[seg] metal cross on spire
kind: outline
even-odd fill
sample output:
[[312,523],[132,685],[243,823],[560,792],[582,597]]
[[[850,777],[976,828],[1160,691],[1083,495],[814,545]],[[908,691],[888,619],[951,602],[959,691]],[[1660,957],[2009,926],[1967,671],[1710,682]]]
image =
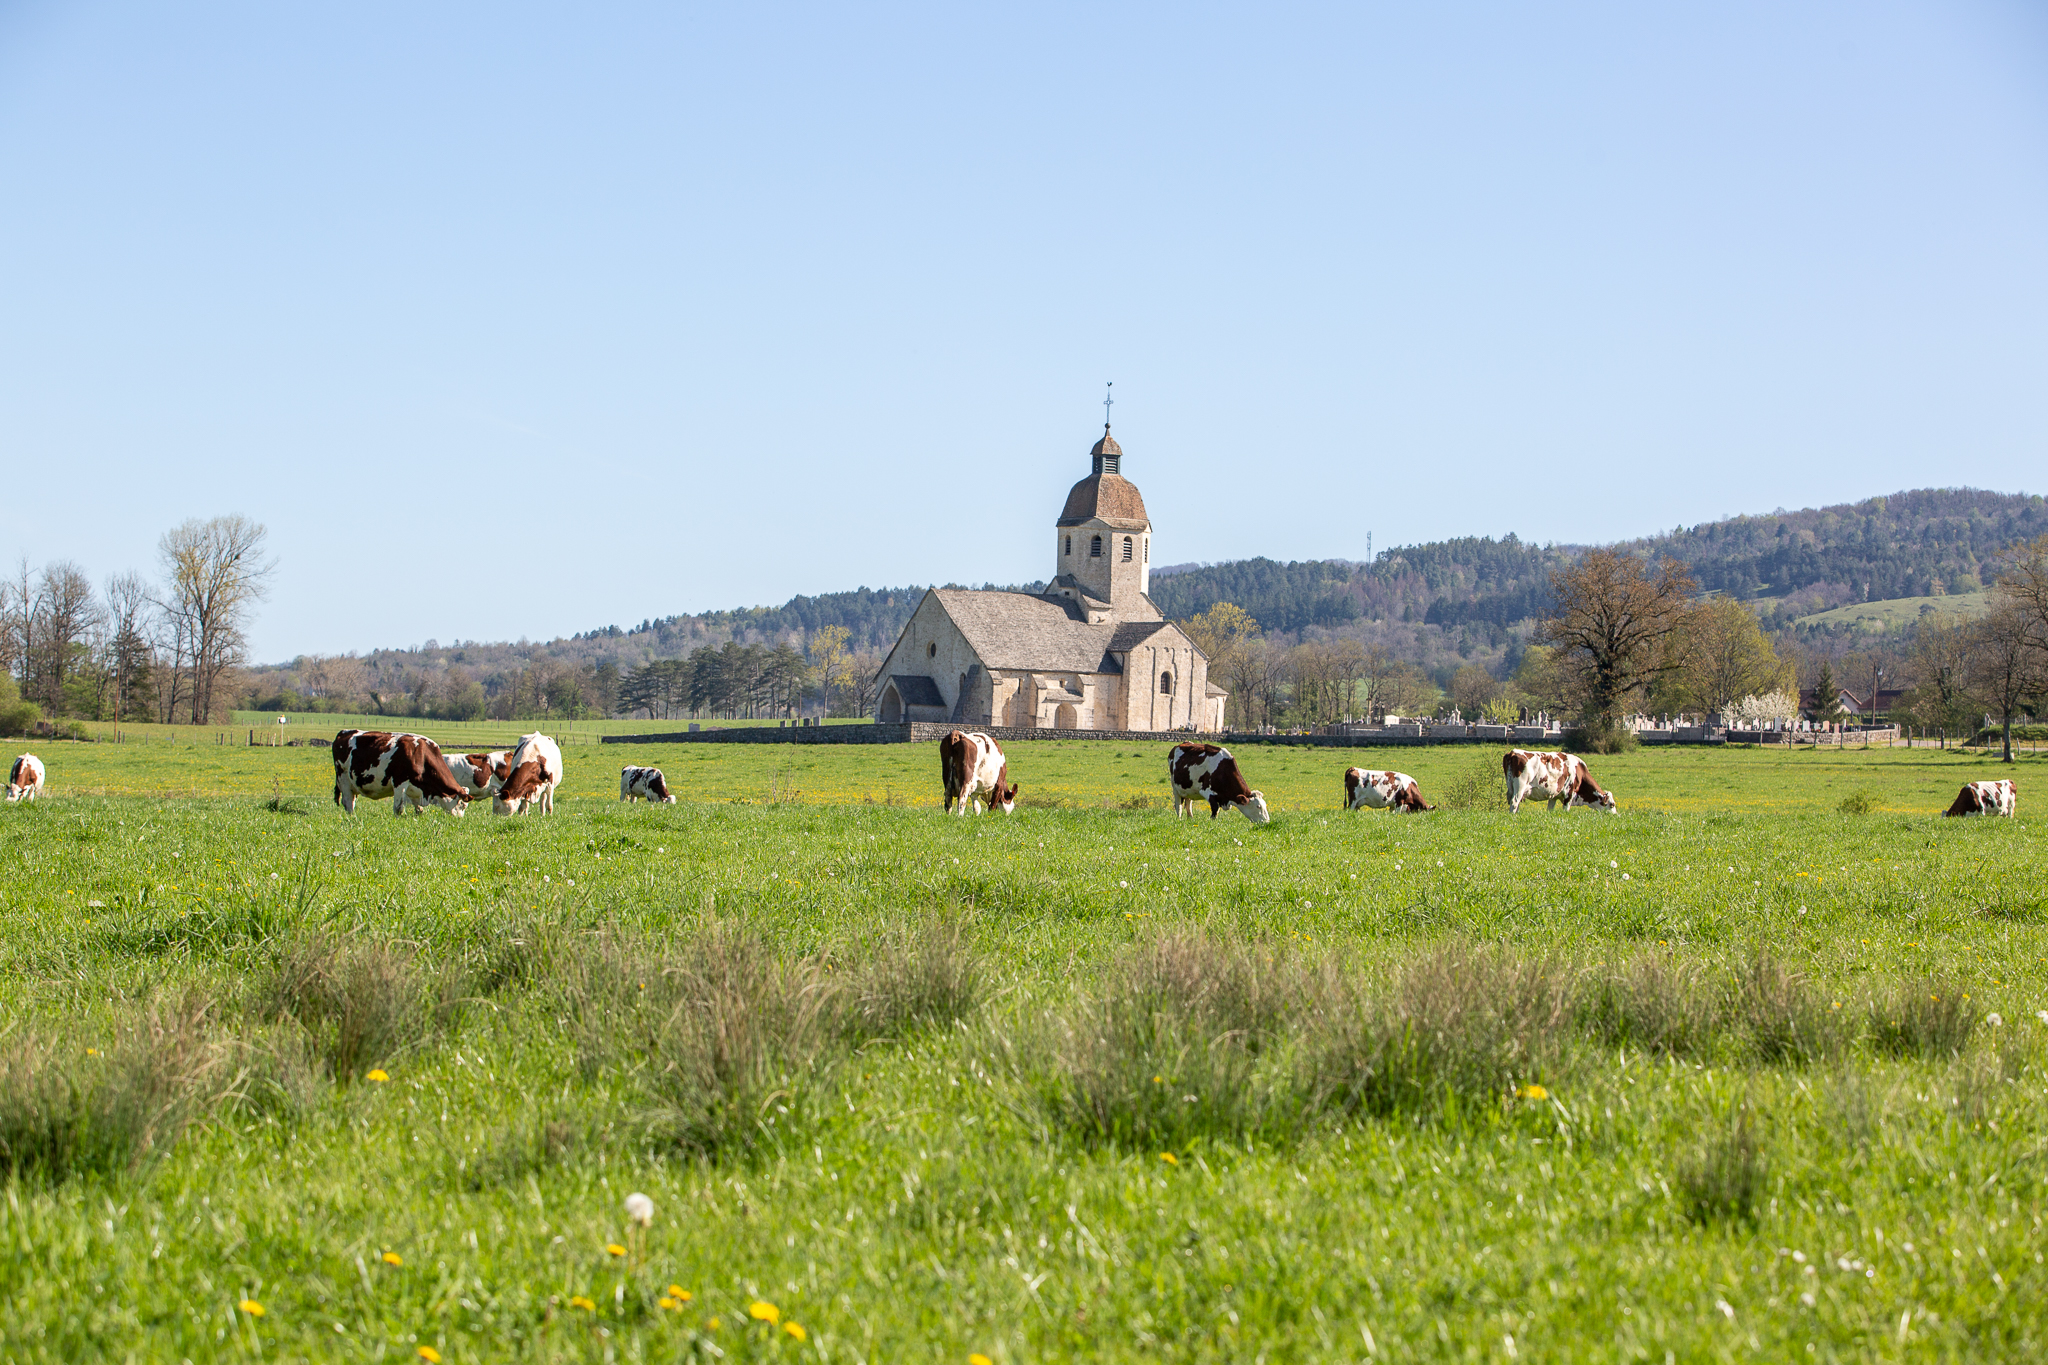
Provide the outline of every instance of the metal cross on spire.
[[1105,410],[1105,431],[1109,430],[1110,424],[1110,410],[1113,404],[1113,381],[1109,381],[1106,386],[1106,395],[1104,404]]

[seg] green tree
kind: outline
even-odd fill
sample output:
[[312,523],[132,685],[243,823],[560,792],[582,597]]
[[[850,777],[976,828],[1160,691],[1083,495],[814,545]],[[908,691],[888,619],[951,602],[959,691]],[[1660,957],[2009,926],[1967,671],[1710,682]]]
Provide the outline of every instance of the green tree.
[[1839,687],[1831,661],[1823,657],[1819,664],[1814,687],[1814,701],[1809,710],[1812,719],[1824,723],[1831,723],[1839,719],[1843,713],[1839,698]]

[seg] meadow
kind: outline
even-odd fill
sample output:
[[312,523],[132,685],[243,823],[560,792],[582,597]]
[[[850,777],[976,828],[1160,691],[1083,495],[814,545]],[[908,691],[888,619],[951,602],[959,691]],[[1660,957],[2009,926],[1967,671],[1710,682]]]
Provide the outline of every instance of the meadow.
[[[1490,751],[1237,748],[1275,821],[1169,819],[1160,746],[1060,743],[1010,746],[1024,801],[1014,817],[940,818],[934,746],[576,745],[554,817],[339,815],[324,749],[48,743],[49,796],[0,810],[0,1095],[2,1359],[763,1360],[2033,1360],[2048,1350],[2048,1273],[2039,1250],[2048,1113],[2048,864],[2030,805],[2043,764],[2020,763],[2021,819],[1939,820],[1960,782],[2012,771],[1955,750],[1658,750],[1592,761],[1624,813],[1505,816]],[[1347,764],[1399,767],[1457,806],[1417,818],[1339,810]],[[619,766],[660,763],[682,799],[672,808],[617,803]],[[624,1210],[630,1192],[654,1201],[645,1227]]]

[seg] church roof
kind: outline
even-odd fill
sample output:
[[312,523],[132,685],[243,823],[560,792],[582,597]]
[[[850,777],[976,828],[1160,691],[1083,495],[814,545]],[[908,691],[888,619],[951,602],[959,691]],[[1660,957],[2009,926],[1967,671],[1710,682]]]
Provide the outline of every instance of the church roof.
[[944,706],[944,699],[934,679],[926,675],[890,675],[890,681],[896,685],[898,693],[903,703],[908,706]]
[[1149,520],[1139,491],[1135,485],[1112,471],[1090,475],[1074,485],[1068,495],[1058,526],[1073,526],[1100,519],[1116,529],[1137,531],[1149,529]]
[[1109,672],[1104,667],[1105,648],[1116,627],[1110,624],[1092,626],[1074,618],[1063,604],[1034,595],[1014,592],[955,589],[933,589],[941,605],[986,668],[1014,670],[1083,673]]
[[1164,619],[1147,621],[1126,621],[1117,624],[1107,647],[1107,652],[1118,654],[1126,653],[1157,632],[1166,628],[1168,624]]
[[1104,435],[1091,450],[1091,474],[1072,487],[1057,525],[1063,527],[1099,520],[1118,530],[1140,531],[1149,529],[1149,521],[1138,489],[1119,474],[1121,449],[1105,424]]

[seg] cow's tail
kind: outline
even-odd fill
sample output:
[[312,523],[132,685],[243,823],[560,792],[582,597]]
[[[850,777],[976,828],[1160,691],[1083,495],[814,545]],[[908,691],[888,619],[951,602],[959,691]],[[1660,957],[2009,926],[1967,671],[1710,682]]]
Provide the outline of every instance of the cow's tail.
[[967,785],[967,765],[968,745],[965,735],[954,729],[941,741],[940,751],[945,810],[949,813],[956,800],[960,799]]

